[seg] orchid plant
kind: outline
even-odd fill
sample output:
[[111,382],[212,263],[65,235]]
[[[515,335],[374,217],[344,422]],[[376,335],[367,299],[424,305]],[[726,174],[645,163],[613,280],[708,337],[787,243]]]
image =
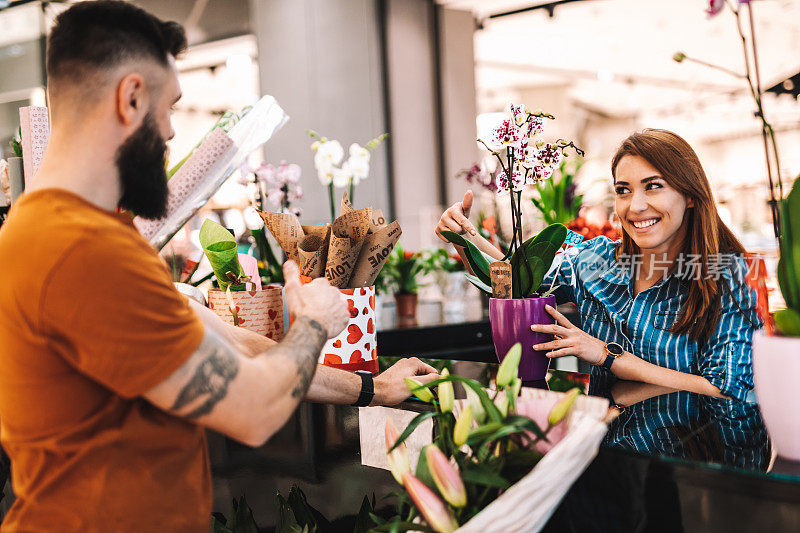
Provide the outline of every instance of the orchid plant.
[[[372,531],[420,531],[453,532],[477,514],[531,470],[555,441],[564,436],[564,421],[580,392],[578,388],[571,389],[549,410],[546,427],[542,427],[526,415],[537,410],[533,400],[520,399],[521,382],[518,376],[518,367],[521,356],[521,344],[516,344],[510,349],[497,371],[495,391],[487,391],[476,381],[451,374],[445,368],[441,373],[441,378],[424,385],[411,378],[406,379],[407,385],[417,398],[432,405],[433,410],[418,414],[400,434],[391,419],[387,419],[385,430],[387,461],[394,479],[406,490],[398,496],[397,515],[387,520],[374,516],[377,526]],[[405,441],[421,423],[432,418],[438,429],[433,443],[422,449],[416,468],[412,473]],[[468,401],[456,416],[453,384],[461,383],[467,392]]]
[[344,150],[339,141],[320,136],[316,131],[308,130],[309,135],[314,139],[310,149],[315,152],[314,163],[321,185],[328,187],[332,222],[336,218],[334,188],[347,188],[351,203],[353,199],[355,186],[368,177],[370,166],[370,152],[389,136],[387,132],[371,140],[364,146],[352,142],[348,150],[348,158],[344,160]]
[[251,203],[255,208],[261,211],[266,210],[264,205],[268,202],[282,213],[294,214],[299,217],[301,213],[300,209],[292,206],[293,202],[302,199],[303,193],[302,188],[299,183],[301,172],[299,165],[282,161],[277,167],[264,162],[254,169],[245,161],[240,170],[240,183],[247,187]]
[[[512,272],[512,289],[514,298],[526,298],[538,294],[539,287],[555,256],[566,238],[567,230],[562,224],[552,224],[536,236],[525,241],[523,237],[522,192],[526,186],[538,184],[550,178],[560,166],[569,147],[581,156],[585,153],[572,142],[561,139],[548,143],[541,137],[545,119],[553,120],[555,116],[539,111],[532,112],[522,105],[509,104],[510,116],[502,120],[493,130],[489,140],[478,139],[499,163],[495,176],[495,187],[498,195],[509,195],[512,219],[512,235],[504,260],[510,261]],[[478,250],[476,246],[454,232],[444,230],[442,233],[450,242],[463,248],[473,273],[467,277],[472,283],[485,292],[492,294],[489,265],[494,259]]]

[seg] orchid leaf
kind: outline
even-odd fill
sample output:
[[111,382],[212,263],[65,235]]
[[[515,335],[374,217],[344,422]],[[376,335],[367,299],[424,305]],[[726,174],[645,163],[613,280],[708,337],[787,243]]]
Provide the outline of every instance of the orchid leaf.
[[[556,255],[567,238],[567,228],[561,224],[552,224],[524,243],[522,247],[512,257],[511,261],[514,274],[514,285],[519,285],[518,289],[511,288],[520,295],[514,297],[528,297],[539,290],[540,286]],[[526,257],[530,268],[530,273],[525,263]]]
[[453,231],[441,231],[442,235],[453,244],[463,247],[467,256],[468,261],[473,272],[481,281],[487,285],[491,284],[489,269],[489,262],[475,245]]
[[488,285],[484,283],[478,278],[465,272],[465,278],[476,287],[481,290],[490,295],[493,293],[492,288]]
[[[226,290],[230,282],[227,276],[227,272],[231,272],[236,276],[242,276],[244,273],[238,259],[237,243],[232,234],[224,227],[210,219],[206,219],[201,228],[199,235],[200,242],[206,256],[209,260],[221,290]],[[238,290],[243,290],[243,283]]]

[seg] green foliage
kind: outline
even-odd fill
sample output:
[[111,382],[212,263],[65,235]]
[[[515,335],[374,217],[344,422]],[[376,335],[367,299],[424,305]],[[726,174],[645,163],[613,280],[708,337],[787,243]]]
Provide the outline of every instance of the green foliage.
[[21,126],[11,139],[9,143],[10,147],[11,147],[12,151],[16,157],[23,157],[22,151],[21,136]]
[[[503,372],[510,375],[496,384],[496,390],[488,391],[477,381],[453,375],[442,377],[411,390],[427,389],[431,390],[443,383],[460,383],[476,394],[488,416],[486,420],[471,430],[464,446],[456,446],[453,435],[455,418],[452,412],[443,412],[437,398],[432,402],[435,410],[417,415],[400,435],[391,452],[405,441],[423,421],[433,419],[436,428],[433,444],[439,448],[457,469],[466,490],[467,504],[459,508],[447,506],[460,525],[464,524],[530,471],[543,456],[534,447],[535,443],[545,440],[553,425],[542,429],[530,418],[518,415],[513,411],[518,390],[515,386],[518,380],[518,360],[511,354],[503,359],[510,362]],[[403,526],[421,518],[422,514],[414,502],[410,502],[403,492],[398,500],[395,516],[389,520],[375,519],[376,531],[393,531],[392,524],[400,528],[396,531],[406,531]],[[430,468],[437,468],[428,464],[423,450],[415,476],[445,499],[431,480]],[[509,412],[504,416],[495,404],[501,398],[511,396]],[[566,398],[558,402],[554,408],[559,413],[568,411],[572,404],[565,403]],[[426,531],[417,525],[411,529]]]
[[555,175],[552,179],[541,181],[535,185],[539,198],[532,198],[532,202],[542,215],[544,222],[549,225],[557,223],[565,224],[575,219],[578,215],[582,202],[583,195],[575,195],[574,178],[582,164],[579,160],[576,164],[568,164],[565,159],[560,166],[557,180]]
[[[524,242],[522,246],[512,255],[510,262],[512,269],[512,290],[514,298],[525,298],[533,296],[538,293],[544,276],[550,268],[557,252],[566,240],[567,230],[562,224],[556,223],[545,228],[537,235]],[[460,235],[450,231],[443,231],[442,235],[451,243],[463,247],[474,276],[467,275],[467,279],[477,287],[488,294],[492,294],[489,268],[489,264],[495,260],[483,253],[473,244]]]
[[239,500],[232,500],[232,506],[229,519],[220,513],[212,513],[210,528],[211,533],[258,533],[258,527],[254,519],[252,511],[247,504],[244,496],[240,496]]
[[441,260],[436,251],[426,250],[414,253],[405,251],[398,242],[388,257],[375,283],[377,292],[384,294],[392,291],[402,294],[416,294],[419,286],[418,278],[435,270]]
[[781,224],[780,257],[777,271],[777,275],[782,294],[788,308],[785,312],[775,312],[775,318],[776,326],[782,334],[790,336],[800,336],[800,281],[800,188],[797,180],[788,196],[780,201],[780,220]]

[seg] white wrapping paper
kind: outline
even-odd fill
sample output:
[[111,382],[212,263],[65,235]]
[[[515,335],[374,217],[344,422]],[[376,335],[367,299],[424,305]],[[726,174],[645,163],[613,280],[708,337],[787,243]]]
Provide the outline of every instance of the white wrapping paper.
[[33,178],[41,163],[49,138],[49,120],[47,107],[27,106],[19,108],[21,136],[21,141],[23,152],[23,165],[25,181],[29,183]]

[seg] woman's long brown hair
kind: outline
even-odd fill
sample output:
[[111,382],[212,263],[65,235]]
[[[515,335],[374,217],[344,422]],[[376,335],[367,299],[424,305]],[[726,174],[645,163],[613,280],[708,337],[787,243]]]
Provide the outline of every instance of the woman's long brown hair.
[[[633,134],[623,141],[613,158],[611,168],[614,179],[617,166],[624,156],[640,156],[653,166],[668,184],[693,202],[694,206],[686,210],[683,222],[686,226],[686,235],[682,250],[683,254],[693,254],[701,259],[701,272],[698,279],[689,279],[689,292],[680,314],[670,330],[675,333],[685,333],[698,342],[704,342],[716,326],[719,319],[720,286],[718,280],[707,276],[709,269],[709,256],[721,253],[745,253],[744,247],[719,217],[709,182],[696,153],[684,139],[671,131],[656,129],[647,129]],[[624,255],[630,257],[641,252],[631,237],[623,230],[622,243],[617,250],[617,256]]]

